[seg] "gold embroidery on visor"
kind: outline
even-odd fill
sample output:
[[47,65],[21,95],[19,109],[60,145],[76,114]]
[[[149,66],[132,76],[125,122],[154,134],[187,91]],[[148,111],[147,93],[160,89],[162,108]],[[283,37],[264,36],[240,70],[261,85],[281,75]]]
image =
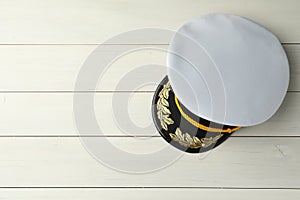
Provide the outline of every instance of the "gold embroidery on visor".
[[217,142],[223,135],[224,134],[219,134],[213,137],[203,138],[199,139],[199,138],[194,136],[192,137],[187,133],[183,134],[179,128],[177,128],[175,132],[176,133],[171,133],[169,134],[172,140],[176,141],[177,142],[182,145],[182,146],[187,147],[194,149],[202,148],[206,148]]
[[[180,129],[181,128],[177,128],[175,133],[169,133],[170,138],[174,141],[185,147],[188,147],[194,149],[202,148],[206,148],[217,142],[224,134],[219,134],[213,137],[203,138],[199,138],[195,136],[192,137],[189,133],[184,133],[184,135]],[[169,97],[169,93],[171,89],[170,82],[167,82],[158,94],[159,98],[157,102],[157,116],[163,129],[168,131],[168,126],[174,123],[170,116],[171,112],[169,109],[169,103],[168,99]],[[179,104],[177,97],[174,95],[176,105],[181,114],[188,122],[197,127],[203,130],[214,132],[221,132],[230,133],[234,131],[239,129],[241,127],[237,127],[233,129],[228,128],[227,130],[213,128],[205,126],[195,121],[191,118],[185,113],[183,111]]]
[[171,89],[170,83],[169,82],[165,84],[162,89],[158,94],[159,98],[156,105],[157,109],[157,116],[163,129],[167,131],[168,129],[168,125],[170,125],[174,123],[174,122],[169,116],[171,113],[172,112],[168,109],[169,105],[168,99],[169,97],[169,92]]

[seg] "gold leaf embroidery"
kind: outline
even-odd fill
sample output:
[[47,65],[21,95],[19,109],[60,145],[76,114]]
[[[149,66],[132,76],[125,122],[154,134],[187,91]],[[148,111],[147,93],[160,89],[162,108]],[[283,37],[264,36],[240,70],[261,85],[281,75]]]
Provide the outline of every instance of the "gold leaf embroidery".
[[220,134],[214,137],[204,138],[198,139],[200,138],[193,136],[192,138],[188,133],[184,133],[184,135],[178,127],[175,132],[175,134],[173,133],[168,134],[170,135],[171,139],[177,142],[183,146],[195,149],[200,148],[206,148],[213,144],[215,144],[219,138],[220,139],[223,135],[224,134]]
[[169,98],[169,92],[171,89],[170,84],[169,82],[164,85],[162,90],[159,93],[159,98],[157,102],[157,115],[163,129],[167,131],[168,129],[168,125],[170,125],[174,123],[174,121],[168,116],[172,113],[171,112],[168,107],[169,107],[169,103],[167,99]]

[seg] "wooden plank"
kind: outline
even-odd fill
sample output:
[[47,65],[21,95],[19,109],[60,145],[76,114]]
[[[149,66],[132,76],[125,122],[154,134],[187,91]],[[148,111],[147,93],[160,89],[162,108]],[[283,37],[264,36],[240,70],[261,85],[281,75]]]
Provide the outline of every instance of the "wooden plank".
[[[0,91],[74,91],[76,79],[82,66],[89,55],[97,46],[93,45],[61,45],[57,46],[41,45],[10,45],[6,46],[0,45],[0,52],[1,56],[0,65]],[[121,89],[115,89],[120,80],[132,73],[133,70],[142,69],[139,67],[149,64],[165,65],[166,61],[166,54],[163,50],[169,47],[166,45],[154,45],[150,46],[134,45],[104,45],[99,53],[99,58],[104,55],[111,56],[115,54],[121,48],[136,48],[134,49],[144,48],[143,50],[139,50],[126,54],[115,60],[103,74],[97,88],[98,91],[127,90],[131,91],[135,89],[126,85]],[[286,51],[289,58],[291,72],[290,91],[300,91],[300,45],[284,45]],[[142,83],[148,80],[157,83],[166,75],[166,68],[162,67],[161,70],[152,71],[150,73],[144,69],[135,73],[131,82],[137,81]],[[141,90],[154,91],[156,87],[156,84],[152,84],[145,87],[140,88]],[[98,63],[102,63],[101,58]],[[87,89],[93,90],[91,87]]]
[[289,60],[290,70],[290,78],[289,91],[300,91],[300,55],[299,57],[300,51],[300,46],[296,45],[290,45],[288,46],[284,46],[285,50]]
[[[26,1],[18,0],[8,1],[1,1],[0,14],[0,44],[97,44],[116,35],[133,29],[149,27],[154,27],[170,29],[176,29],[185,21],[194,17],[216,12],[237,14],[251,19],[263,25],[275,33],[280,38],[282,42],[291,43],[300,42],[300,34],[298,9],[300,5],[298,0],[277,0],[267,1],[255,0],[251,1],[233,0],[227,1],[225,5],[222,0],[202,0],[198,1],[188,0],[147,1],[131,0],[116,1],[106,0],[96,1],[92,2],[88,1],[73,0],[63,1],[56,0],[52,1],[42,1],[34,0]],[[138,43],[168,43],[169,38],[161,37],[152,38],[151,34],[147,35],[146,34],[139,38]],[[120,43],[124,41],[116,41]]]
[[155,198],[163,198],[167,197],[174,200],[179,200],[187,198],[191,198],[200,197],[204,199],[216,200],[223,199],[240,200],[242,196],[246,200],[252,200],[254,195],[256,200],[281,200],[285,198],[292,200],[298,200],[299,194],[299,190],[274,189],[268,190],[250,189],[240,189],[236,190],[232,189],[183,189],[176,188],[172,189],[144,189],[140,188],[130,189],[125,189],[119,188],[121,189],[0,189],[0,198],[8,200],[12,199],[35,200],[45,199],[50,200],[66,200],[70,199],[77,200],[86,200],[84,199],[96,200],[100,199],[107,200],[111,199],[136,200],[144,199],[145,200],[151,200]]
[[[78,134],[74,120],[73,103],[73,94],[68,93],[3,93],[0,96],[0,135],[7,136],[78,136]],[[153,93],[133,93],[129,101],[128,98],[129,93],[116,93],[115,98],[122,102],[129,102],[127,108],[126,106],[121,109],[116,109],[117,102],[114,106],[116,110],[112,111],[112,103],[113,93],[95,93],[95,110],[97,121],[104,135],[111,136],[159,136],[153,124],[151,114],[151,103]],[[268,121],[260,125],[248,128],[244,128],[233,134],[233,136],[299,136],[300,122],[299,124],[300,114],[300,93],[289,93],[279,111]],[[138,127],[143,127],[139,129],[133,129],[127,124],[124,125],[124,119],[131,121]],[[100,136],[98,131],[91,130],[83,134]]]
[[[56,137],[46,138],[22,138],[6,137],[0,139],[0,161],[1,171],[0,187],[222,187],[245,188],[300,188],[299,169],[300,138],[229,138],[226,142],[204,157],[197,155],[185,154],[174,162],[175,154],[180,153],[160,138],[153,138],[146,140],[120,137],[109,138],[110,142],[117,148],[133,154],[123,156],[123,152],[115,155],[112,148],[107,148],[98,144],[97,148],[108,161],[104,165],[96,160],[87,152],[78,138],[62,138]],[[128,171],[132,167],[144,169],[146,165],[148,170],[155,169],[153,165],[163,167],[155,171],[137,174],[120,172],[126,166]],[[94,141],[100,142],[106,138],[89,138]],[[123,160],[123,162],[116,165],[111,169],[111,164]],[[163,148],[171,148],[167,151],[156,152]],[[136,153],[143,157],[135,157]],[[168,161],[174,161],[168,165]]]
[[[0,53],[2,54],[0,68],[0,91],[74,91],[76,79],[85,61],[91,53],[98,46],[92,45],[67,45],[51,46],[47,45],[37,46],[28,45],[22,46],[18,45],[0,46]],[[120,79],[129,72],[143,65],[153,63],[165,65],[165,53],[151,49],[145,49],[145,50],[134,52],[126,55],[116,60],[104,74],[98,86],[98,90],[114,90]],[[101,56],[105,55],[110,56],[114,55],[120,48],[141,48],[144,46],[136,45],[132,46],[130,45],[123,46],[117,45],[105,45],[99,53],[99,63],[102,63]],[[150,74],[160,80],[167,74],[158,71]],[[145,74],[139,74],[134,78],[139,79],[145,78]],[[167,48],[167,45],[161,46],[159,45],[152,48]],[[151,90],[154,90],[155,86],[151,86]],[[124,88],[129,91],[132,88]]]

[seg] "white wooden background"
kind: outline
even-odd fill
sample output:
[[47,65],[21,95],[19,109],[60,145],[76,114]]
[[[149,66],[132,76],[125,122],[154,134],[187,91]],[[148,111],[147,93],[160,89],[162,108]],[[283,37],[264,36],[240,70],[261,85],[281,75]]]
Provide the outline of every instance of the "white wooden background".
[[[300,0],[294,0],[163,0],[51,0],[0,0],[0,163],[0,199],[181,199],[197,198],[202,199],[300,199],[300,194],[300,31]],[[202,161],[198,156],[185,155],[170,166],[156,172],[138,175],[123,173],[107,168],[91,157],[81,144],[75,127],[72,107],[74,85],[78,72],[88,55],[102,42],[117,34],[134,29],[148,27],[175,29],[187,19],[212,12],[224,12],[245,16],[265,26],[277,35],[283,44],[289,58],[291,70],[291,80],[287,97],[283,105],[273,118],[261,125],[240,130]],[[149,49],[125,56],[115,62],[107,73],[97,91],[95,105],[98,120],[102,122],[106,137],[114,144],[128,151],[135,152],[150,152],[167,144],[157,133],[149,133],[150,139],[142,140],[124,135],[114,123],[110,105],[115,86],[122,75],[140,64],[156,63],[165,64],[165,53]],[[155,86],[149,86],[138,92],[134,92],[133,99],[129,108],[133,120],[141,126],[151,124],[150,105]],[[150,46],[166,48],[169,41],[159,37],[157,41],[148,42]],[[134,45],[138,47],[142,44],[119,44],[115,43],[106,45],[108,51],[113,51],[125,45]],[[125,94],[131,91],[121,91]],[[142,74],[137,78],[144,78]]]

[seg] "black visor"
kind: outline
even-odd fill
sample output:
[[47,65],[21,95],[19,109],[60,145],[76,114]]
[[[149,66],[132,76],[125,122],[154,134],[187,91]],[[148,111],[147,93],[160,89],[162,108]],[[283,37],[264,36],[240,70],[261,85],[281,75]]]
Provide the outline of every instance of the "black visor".
[[241,127],[231,126],[215,123],[207,120],[195,115],[185,107],[175,95],[172,89],[167,76],[166,76],[158,86],[153,98],[152,107],[152,114],[155,125],[162,137],[169,143],[180,150],[191,153],[198,153],[205,152],[216,147],[226,140],[232,133]]

